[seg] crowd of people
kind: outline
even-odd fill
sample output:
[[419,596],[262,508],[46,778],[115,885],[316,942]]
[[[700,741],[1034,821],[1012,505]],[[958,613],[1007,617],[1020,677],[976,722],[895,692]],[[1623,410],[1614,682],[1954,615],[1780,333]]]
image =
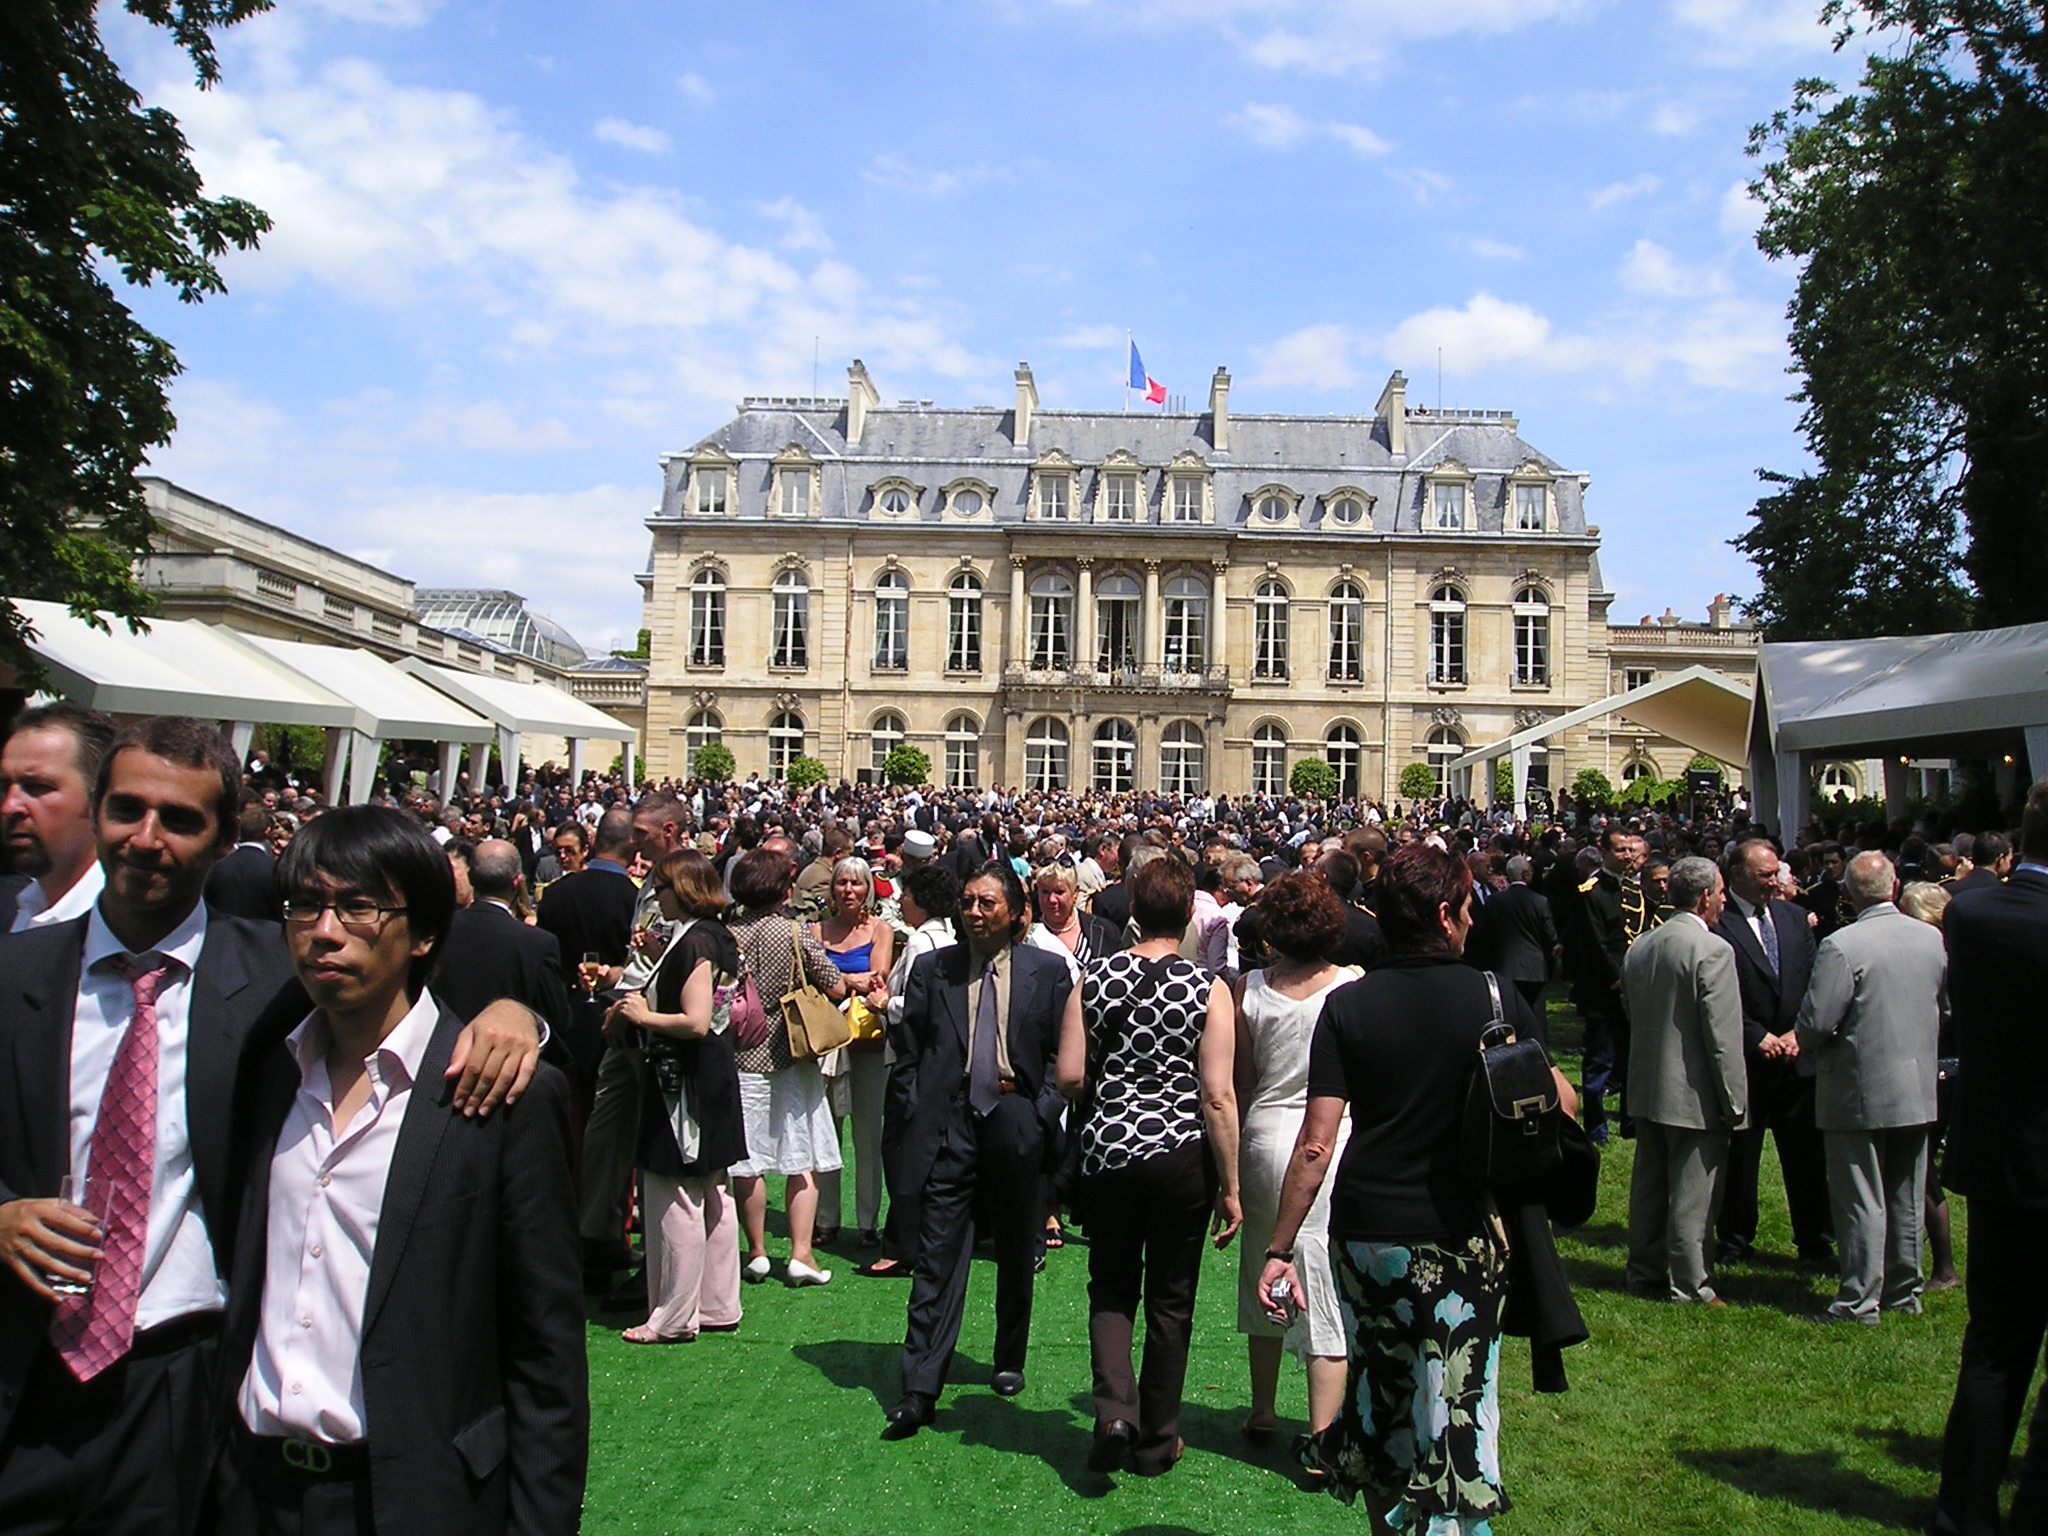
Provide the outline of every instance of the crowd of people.
[[[1180,1408],[1205,1247],[1238,1245],[1237,1329],[1246,1338],[1250,1440],[1278,1432],[1285,1357],[1304,1362],[1302,1474],[1397,1531],[1473,1533],[1502,1511],[1499,1338],[1528,1335],[1540,1390],[1563,1389],[1559,1350],[1584,1336],[1538,1191],[1489,1189],[1470,1176],[1468,1095],[1482,1042],[1545,1039],[1560,984],[1584,1026],[1578,1081],[1550,1072],[1575,1167],[1632,1138],[1627,1288],[1664,1301],[1725,1306],[1757,1244],[1762,1138],[1776,1140],[1797,1259],[1839,1282],[1818,1320],[1871,1326],[1956,1282],[1945,1189],[1971,1197],[1970,1316],[1933,1529],[1987,1534],[2048,1315],[2034,1269],[2048,1178],[2040,1035],[2027,1025],[2048,973],[2048,782],[2032,791],[2017,832],[1898,826],[1772,841],[1740,810],[1517,820],[1479,805],[742,784],[641,783],[539,770],[510,785],[443,784],[394,756],[372,805],[330,808],[261,758],[238,764],[211,726],[164,718],[128,727],[65,703],[24,712],[0,749],[9,875],[0,890],[0,1045],[16,1064],[0,1148],[0,1528],[280,1532],[576,1529],[586,1456],[585,1306],[621,1313],[626,1343],[671,1346],[743,1327],[750,1283],[811,1287],[903,1279],[901,1368],[881,1434],[904,1440],[934,1421],[963,1327],[975,1246],[992,1245],[994,1392],[1025,1390],[1035,1277],[1076,1226],[1086,1233],[1094,1470],[1163,1475],[1181,1458]],[[2048,1431],[2039,1434],[2009,1526],[2048,1500]],[[780,1178],[788,1249],[768,1245],[769,1177]]]

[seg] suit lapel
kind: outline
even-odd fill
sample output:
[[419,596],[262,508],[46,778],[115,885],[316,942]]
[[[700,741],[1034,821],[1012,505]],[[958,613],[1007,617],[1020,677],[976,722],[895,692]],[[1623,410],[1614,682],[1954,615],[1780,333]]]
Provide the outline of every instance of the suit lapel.
[[1775,986],[1776,980],[1760,941],[1751,925],[1731,896],[1724,911],[1721,927],[1724,934],[1751,960],[1757,971]]
[[960,1047],[963,1061],[967,1059],[968,1045],[968,1022],[970,1010],[970,988],[973,972],[968,946],[964,943],[953,947],[958,953],[948,955],[943,965],[952,973],[947,976],[945,985],[937,989],[941,1005]]
[[363,1334],[368,1336],[389,1290],[428,1186],[434,1164],[444,1136],[455,1117],[449,1106],[454,1086],[443,1078],[462,1022],[444,1008],[421,1064],[393,1153],[382,1202],[363,1319]]
[[69,1164],[70,1061],[86,919],[66,925],[72,931],[55,964],[38,976],[26,977],[21,988],[28,1013],[15,1033],[13,1051],[18,1111],[27,1134],[38,1195],[54,1195]]
[[[210,1212],[228,1212],[230,1158],[235,1089],[243,1040],[234,1001],[250,984],[245,960],[227,922],[213,918],[194,974],[188,1016],[186,1107],[189,1136],[203,1209]],[[208,1222],[218,1254],[222,1253],[222,1221]]]

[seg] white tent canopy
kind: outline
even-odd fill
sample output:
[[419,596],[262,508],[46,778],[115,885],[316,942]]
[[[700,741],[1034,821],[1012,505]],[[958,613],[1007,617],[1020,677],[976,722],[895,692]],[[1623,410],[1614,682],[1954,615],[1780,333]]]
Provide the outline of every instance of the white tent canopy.
[[1464,753],[1448,764],[1448,771],[1469,777],[1471,769],[1484,763],[1489,790],[1495,763],[1504,757],[1510,760],[1517,817],[1526,819],[1530,749],[1545,739],[1613,713],[1725,763],[1743,762],[1752,695],[1746,686],[1710,668],[1696,665],[1633,690],[1617,694]]
[[[423,680],[495,723],[500,760],[509,765],[518,763],[522,736],[539,734],[564,737],[569,745],[571,782],[581,781],[586,741],[618,741],[629,764],[636,745],[635,732],[621,722],[553,686],[459,672],[414,658],[406,658],[395,665]],[[471,748],[471,783],[481,783],[488,763],[488,745]],[[444,751],[442,782],[445,787],[454,784],[455,755],[452,748]]]
[[1885,761],[1887,802],[1903,799],[1903,757],[2002,754],[2023,737],[2032,776],[2048,775],[2048,623],[1991,630],[1857,640],[1767,643],[1761,648],[1758,690],[1749,726],[1749,750],[1760,806],[1776,807],[1781,830],[1805,824],[1812,765],[1827,759],[1875,756]]

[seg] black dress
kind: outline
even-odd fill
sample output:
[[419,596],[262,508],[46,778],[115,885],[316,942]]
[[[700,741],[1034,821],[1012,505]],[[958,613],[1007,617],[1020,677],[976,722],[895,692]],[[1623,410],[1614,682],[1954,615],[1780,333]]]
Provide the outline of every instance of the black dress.
[[[725,1027],[697,1040],[649,1033],[648,1057],[653,1084],[673,1083],[673,1090],[643,1093],[636,1162],[643,1170],[673,1179],[711,1177],[746,1157],[746,1146],[732,1031]],[[737,946],[725,926],[716,920],[698,919],[671,941],[648,988],[654,1013],[680,1014],[684,984],[701,960],[711,963],[715,996],[722,1000],[734,990],[740,964]],[[672,1123],[678,1096],[686,1103],[700,1130],[699,1154],[688,1162],[681,1156]],[[722,1019],[726,1009],[714,1006],[714,1017]]]

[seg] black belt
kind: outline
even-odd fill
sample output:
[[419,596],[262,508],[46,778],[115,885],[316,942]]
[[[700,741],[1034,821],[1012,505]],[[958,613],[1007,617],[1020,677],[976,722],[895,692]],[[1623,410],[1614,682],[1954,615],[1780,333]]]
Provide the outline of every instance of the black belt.
[[369,1467],[369,1448],[366,1442],[334,1444],[295,1437],[257,1435],[237,1420],[238,1439],[247,1458],[263,1472],[313,1481],[351,1480],[367,1474]]
[[161,1355],[216,1336],[220,1333],[224,1315],[218,1311],[203,1311],[183,1315],[134,1334],[128,1354],[129,1358],[147,1358]]

